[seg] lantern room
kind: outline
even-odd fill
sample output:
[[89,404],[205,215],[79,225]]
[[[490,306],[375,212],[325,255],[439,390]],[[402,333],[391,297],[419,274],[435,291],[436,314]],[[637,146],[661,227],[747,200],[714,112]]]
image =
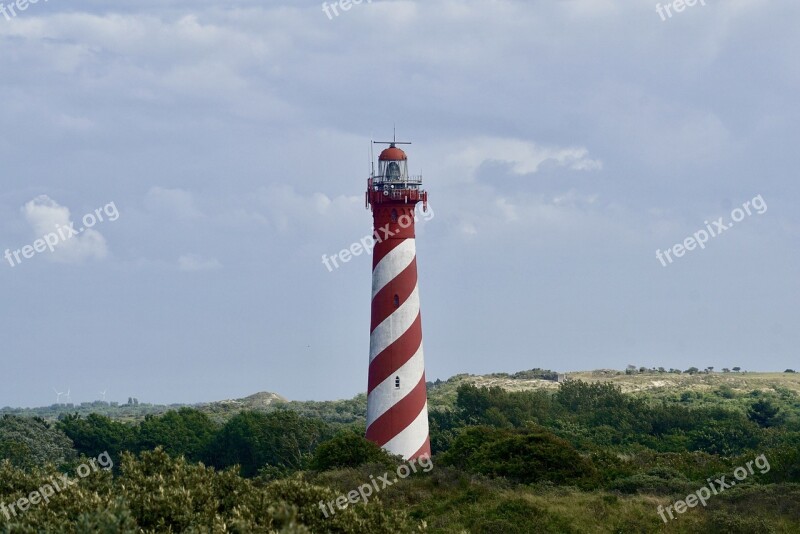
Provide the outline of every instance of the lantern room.
[[375,177],[377,182],[404,182],[408,181],[408,176],[407,157],[404,151],[398,148],[392,143],[389,148],[384,149],[379,156],[379,164],[378,175]]
[[[386,203],[405,204],[423,202],[423,209],[427,211],[427,194],[422,188],[422,176],[409,176],[406,153],[395,145],[411,143],[394,141],[386,142],[389,146],[380,153],[378,160],[378,172],[375,173],[373,163],[373,170],[367,184],[366,205],[369,209],[373,205]],[[373,144],[385,144],[381,142],[373,142]]]

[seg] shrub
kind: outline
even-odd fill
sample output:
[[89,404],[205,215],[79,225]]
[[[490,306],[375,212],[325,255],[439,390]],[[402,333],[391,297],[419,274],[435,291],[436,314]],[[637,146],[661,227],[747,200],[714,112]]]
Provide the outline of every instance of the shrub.
[[150,450],[160,446],[167,452],[175,456],[185,455],[189,461],[202,461],[207,455],[208,449],[218,431],[218,425],[213,422],[208,415],[195,409],[183,408],[177,411],[170,411],[160,416],[148,415],[139,425],[137,433],[137,451]]
[[778,413],[780,409],[772,404],[771,401],[764,399],[760,399],[751,405],[751,406],[748,410],[748,418],[761,427],[766,428],[779,425],[782,421]]
[[529,483],[546,480],[559,484],[569,483],[579,485],[593,482],[597,474],[591,462],[583,457],[566,441],[543,431],[509,431],[484,427],[472,427],[463,431],[455,441],[451,449],[442,455],[440,462],[444,465],[451,465],[474,472],[490,476],[499,476],[523,483]]
[[291,471],[299,469],[304,466],[319,443],[331,436],[330,426],[320,420],[301,416],[293,412],[285,411],[278,411],[267,414],[249,411],[242,412],[231,419],[221,430],[210,447],[209,462],[216,467],[222,468],[234,465],[239,465],[244,476],[251,477],[256,475],[262,467],[269,465]]
[[[101,471],[92,474],[45,503],[33,506],[21,517],[6,518],[0,513],[0,532],[111,532],[123,534],[173,532],[303,533],[322,532],[369,534],[376,532],[412,532],[415,526],[403,512],[387,510],[374,501],[369,506],[353,505],[326,519],[318,505],[336,498],[337,494],[331,489],[313,485],[298,479],[283,480],[260,487],[231,470],[217,472],[200,464],[190,464],[183,458],[173,458],[161,449],[143,453],[139,459],[127,453],[122,458],[119,478],[114,479],[109,472]],[[44,484],[56,471],[22,472],[7,462],[0,464],[0,502],[10,502]]]
[[61,431],[52,427],[40,418],[25,418],[9,415],[0,417],[0,460],[7,459],[12,465],[22,468],[31,468],[48,463],[60,466],[75,459],[77,455],[74,450],[72,441]]
[[687,494],[693,491],[697,483],[690,482],[684,477],[668,477],[647,473],[639,473],[629,477],[623,478],[613,482],[607,488],[629,494],[642,493],[660,495]]
[[97,414],[90,414],[85,419],[76,414],[68,415],[59,421],[59,427],[74,443],[75,447],[80,454],[94,458],[103,452],[108,452],[114,457],[120,456],[121,452],[135,450],[136,443],[135,428],[134,426],[112,420],[108,417]]
[[375,463],[391,467],[396,466],[398,462],[375,443],[366,439],[361,435],[351,431],[345,431],[338,434],[332,439],[321,444],[316,450],[310,462],[310,467],[315,470],[322,471],[336,468],[357,467],[366,463]]

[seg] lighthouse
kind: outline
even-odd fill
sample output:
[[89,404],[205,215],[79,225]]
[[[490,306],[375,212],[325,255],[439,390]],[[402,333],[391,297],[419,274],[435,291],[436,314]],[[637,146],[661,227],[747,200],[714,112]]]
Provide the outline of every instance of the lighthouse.
[[373,254],[371,318],[366,437],[392,454],[399,455],[406,460],[430,455],[429,427],[415,239],[415,208],[420,201],[427,211],[427,192],[422,189],[422,176],[409,176],[406,153],[396,146],[404,143],[395,141],[375,144],[389,144],[379,155],[377,175],[373,167],[367,186],[366,207],[372,210],[375,246]]

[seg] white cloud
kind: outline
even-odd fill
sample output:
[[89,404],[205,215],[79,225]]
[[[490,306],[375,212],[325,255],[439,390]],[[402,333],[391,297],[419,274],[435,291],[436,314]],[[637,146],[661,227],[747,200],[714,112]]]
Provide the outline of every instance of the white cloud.
[[509,138],[487,137],[481,137],[461,142],[460,146],[468,147],[451,152],[450,162],[462,166],[466,166],[473,172],[483,164],[489,162],[501,162],[509,165],[512,173],[519,175],[532,174],[537,172],[543,164],[548,163],[578,171],[597,170],[602,169],[602,161],[588,158],[588,149],[581,147],[547,147],[532,142]]
[[[83,229],[77,221],[73,226],[76,231],[80,231],[80,235],[73,235],[65,239],[59,239],[52,253],[45,253],[44,258],[50,261],[64,263],[80,263],[88,259],[101,259],[106,257],[108,253],[105,239],[98,231],[91,229]],[[46,195],[41,195],[26,203],[22,209],[26,219],[33,229],[36,239],[40,239],[49,234],[54,233],[59,234],[58,229],[63,236],[71,235],[67,230],[72,222],[70,211],[67,207],[62,206]]]

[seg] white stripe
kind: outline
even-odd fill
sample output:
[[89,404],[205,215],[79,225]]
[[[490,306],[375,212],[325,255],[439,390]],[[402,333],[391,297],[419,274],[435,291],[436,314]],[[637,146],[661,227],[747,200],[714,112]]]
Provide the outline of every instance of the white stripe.
[[[424,374],[424,358],[422,346],[420,346],[416,354],[395,372],[393,373],[377,386],[368,394],[367,428],[389,409],[404,398],[418,385]],[[400,377],[400,388],[396,387],[396,377]]]
[[416,286],[406,301],[381,323],[377,326],[370,336],[370,362],[379,354],[395,341],[410,328],[418,316],[420,309],[418,286]]
[[427,408],[427,401],[420,413],[417,417],[409,426],[383,446],[384,449],[395,455],[400,455],[407,460],[422,447],[428,438],[429,432]]
[[408,267],[414,259],[416,254],[415,243],[415,239],[410,238],[404,240],[401,244],[392,249],[378,264],[373,270],[372,283],[372,298],[392,280]]

